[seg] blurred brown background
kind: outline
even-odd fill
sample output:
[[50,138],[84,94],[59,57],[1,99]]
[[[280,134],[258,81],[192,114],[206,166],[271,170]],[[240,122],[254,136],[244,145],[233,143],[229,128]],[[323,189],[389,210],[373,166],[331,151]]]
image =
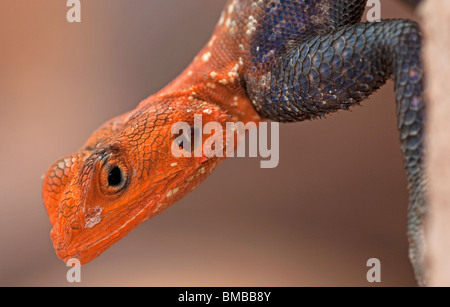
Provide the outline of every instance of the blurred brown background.
[[[404,286],[415,285],[407,254],[406,223],[407,193],[397,132],[393,89],[390,83],[360,107],[334,115],[328,119],[281,126],[280,163],[277,169],[259,169],[259,159],[228,159],[196,190],[159,216],[143,224],[93,262],[82,268],[82,285],[105,286],[127,285],[148,286],[372,286],[366,280],[366,260],[374,257],[382,260],[382,286]],[[77,149],[100,124],[112,117],[135,107],[139,101],[161,88],[180,73],[208,39],[226,0],[82,0],[82,23],[70,25],[66,20],[66,0],[31,1],[21,0],[9,1],[1,0],[0,5],[0,147],[0,286],[32,286],[69,285],[66,280],[67,267],[56,256],[49,236],[50,224],[41,199],[41,176],[56,159]],[[405,17],[412,18],[408,9],[393,1],[382,3],[382,18]]]

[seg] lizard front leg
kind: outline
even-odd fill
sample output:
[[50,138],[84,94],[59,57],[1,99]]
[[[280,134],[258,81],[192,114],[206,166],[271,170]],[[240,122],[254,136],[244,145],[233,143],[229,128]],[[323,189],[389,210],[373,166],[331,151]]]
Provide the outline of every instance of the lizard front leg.
[[373,93],[392,76],[394,77],[397,103],[398,126],[405,166],[408,178],[410,194],[410,201],[408,219],[408,234],[410,242],[410,256],[416,276],[420,283],[424,282],[422,267],[423,251],[423,221],[426,210],[424,196],[425,190],[423,158],[424,147],[422,138],[425,109],[423,90],[423,71],[420,58],[421,44],[421,33],[416,23],[404,20],[392,20],[378,23],[361,23],[343,26],[324,34],[318,35],[292,46],[279,58],[270,65],[262,66],[256,71],[248,71],[246,75],[247,87],[252,103],[263,117],[282,122],[299,121],[323,116],[341,109],[348,109],[352,106],[359,103]]

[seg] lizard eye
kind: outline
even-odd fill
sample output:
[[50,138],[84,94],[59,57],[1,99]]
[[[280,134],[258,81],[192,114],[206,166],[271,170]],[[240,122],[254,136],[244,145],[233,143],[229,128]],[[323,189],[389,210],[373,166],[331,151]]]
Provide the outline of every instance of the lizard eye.
[[115,194],[120,192],[126,188],[128,181],[128,173],[126,168],[124,164],[120,162],[116,162],[108,161],[102,168],[100,176],[100,188],[104,194]]
[[112,187],[116,187],[120,186],[123,182],[123,176],[120,167],[116,166],[109,171],[108,178],[108,185]]

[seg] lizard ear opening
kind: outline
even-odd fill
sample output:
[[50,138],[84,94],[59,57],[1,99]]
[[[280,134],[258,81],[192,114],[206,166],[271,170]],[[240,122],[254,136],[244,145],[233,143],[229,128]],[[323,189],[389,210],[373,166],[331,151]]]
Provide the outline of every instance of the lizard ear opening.
[[181,129],[178,133],[174,134],[174,140],[179,149],[185,151],[190,154],[193,154],[197,149],[201,143],[202,140],[201,129],[191,126],[186,131],[185,129]]
[[171,127],[172,141],[171,149],[173,157],[191,157],[200,154],[199,150],[201,150],[202,144],[202,129],[194,124],[190,124],[186,122],[177,122]]

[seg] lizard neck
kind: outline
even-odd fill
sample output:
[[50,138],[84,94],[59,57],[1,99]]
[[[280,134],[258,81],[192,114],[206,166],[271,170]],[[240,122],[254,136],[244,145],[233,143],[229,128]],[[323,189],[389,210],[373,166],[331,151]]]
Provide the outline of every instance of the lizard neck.
[[216,70],[212,70],[207,74],[202,73],[191,66],[184,72],[173,82],[156,94],[160,99],[165,96],[184,98],[187,104],[193,101],[201,101],[205,102],[205,109],[210,104],[217,106],[223,111],[230,116],[230,120],[234,122],[241,121],[245,123],[251,121],[260,122],[261,118],[251,103],[243,85],[239,79],[232,81],[222,78],[223,74]]
[[262,119],[253,106],[247,94],[244,78],[244,74],[247,58],[245,55],[245,45],[240,44],[239,40],[232,39],[222,17],[217,26],[210,40],[197,55],[189,66],[173,81],[155,95],[159,98],[163,96],[184,97],[187,101],[200,100],[210,104],[214,104],[220,108],[230,116],[230,120],[235,122],[240,121],[245,123],[251,121],[260,122]]

